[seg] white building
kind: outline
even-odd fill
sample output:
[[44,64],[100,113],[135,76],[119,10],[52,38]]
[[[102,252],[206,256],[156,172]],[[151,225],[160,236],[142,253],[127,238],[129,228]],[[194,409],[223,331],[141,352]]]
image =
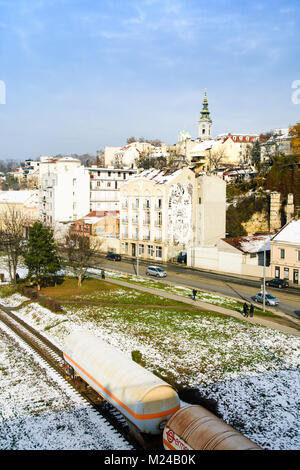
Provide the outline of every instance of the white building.
[[126,168],[118,169],[111,167],[106,168],[92,167],[88,169],[90,180],[90,211],[111,211],[120,210],[120,186],[138,172],[136,169],[132,169]]
[[121,199],[120,234],[121,252],[130,256],[134,256],[138,253],[141,258],[166,261],[176,257],[180,251],[187,250],[188,247],[210,242],[212,243],[225,236],[225,223],[226,183],[216,176],[198,176],[190,169],[186,167],[179,169],[171,169],[159,170],[155,169],[145,170],[124,184],[120,187]]
[[[270,242],[272,235],[268,234],[266,235],[256,235],[244,237],[228,239],[223,239],[214,244],[209,244],[197,247],[193,250],[188,250],[187,265],[190,266],[215,272],[263,278],[264,266],[264,262],[266,266],[265,270],[266,276],[270,276]],[[263,254],[266,250],[266,255]]]
[[274,129],[270,138],[266,142],[261,144],[261,163],[269,160],[271,156],[277,156],[281,154],[288,154],[291,150],[291,143],[292,137],[289,133],[289,129]]
[[79,160],[69,157],[58,158],[46,157],[41,157],[40,162],[39,189],[39,217],[41,221],[52,225],[56,222],[68,222],[76,220],[89,213],[89,173],[87,169],[82,166]]

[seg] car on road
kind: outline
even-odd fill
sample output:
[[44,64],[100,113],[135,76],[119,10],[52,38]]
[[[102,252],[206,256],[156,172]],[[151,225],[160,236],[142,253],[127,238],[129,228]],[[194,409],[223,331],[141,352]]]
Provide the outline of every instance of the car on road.
[[119,254],[113,253],[108,253],[106,256],[107,259],[115,261],[121,261],[121,256]]
[[279,279],[274,279],[266,281],[266,285],[272,287],[282,288],[286,288],[289,287],[289,283],[285,280]]
[[161,267],[155,266],[148,266],[146,271],[146,275],[158,277],[166,277],[167,275],[166,271],[164,271]]
[[[271,306],[275,306],[279,304],[279,300],[275,297],[270,294],[266,293],[265,296],[265,304]],[[260,292],[253,297],[253,298],[256,302],[261,303],[263,303],[263,292]]]

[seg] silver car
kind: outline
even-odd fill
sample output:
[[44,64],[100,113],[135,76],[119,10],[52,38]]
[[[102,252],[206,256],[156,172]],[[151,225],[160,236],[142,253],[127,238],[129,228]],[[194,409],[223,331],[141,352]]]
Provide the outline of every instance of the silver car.
[[146,271],[146,275],[158,277],[166,277],[167,275],[166,271],[164,271],[161,267],[155,266],[149,266]]
[[[279,304],[279,300],[275,297],[270,294],[266,293],[265,296],[265,301],[266,305],[273,306],[275,306]],[[260,303],[263,303],[263,293],[261,292],[254,296],[254,300]]]

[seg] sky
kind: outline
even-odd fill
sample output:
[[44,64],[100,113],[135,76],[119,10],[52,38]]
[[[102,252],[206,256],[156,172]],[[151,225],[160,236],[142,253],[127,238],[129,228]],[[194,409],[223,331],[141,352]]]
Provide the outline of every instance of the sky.
[[170,145],[176,143],[179,133],[185,126],[195,140],[205,88],[213,121],[213,137],[223,132],[258,133],[280,127],[287,127],[300,121],[300,103],[293,102],[293,83],[300,80],[300,0],[279,1],[275,0],[158,0],[0,0],[0,159],[18,159],[37,158],[42,155],[95,153],[106,146],[122,146],[130,136],[160,139]]

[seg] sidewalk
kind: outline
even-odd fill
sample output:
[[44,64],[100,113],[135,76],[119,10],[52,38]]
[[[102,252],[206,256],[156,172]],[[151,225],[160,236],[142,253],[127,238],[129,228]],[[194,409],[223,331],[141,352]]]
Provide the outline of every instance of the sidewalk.
[[[105,281],[115,284],[121,285],[125,287],[142,291],[155,295],[161,296],[181,302],[186,303],[203,310],[211,311],[222,314],[231,316],[250,323],[257,324],[286,333],[296,336],[300,336],[300,330],[295,329],[297,324],[300,328],[300,320],[295,319],[291,320],[285,313],[275,311],[277,315],[296,324],[295,328],[286,326],[267,319],[255,316],[251,318],[250,317],[244,318],[242,314],[236,311],[197,300],[195,301],[192,299],[163,291],[163,290],[151,288],[124,281],[108,278]],[[96,274],[95,277],[99,277]]]

